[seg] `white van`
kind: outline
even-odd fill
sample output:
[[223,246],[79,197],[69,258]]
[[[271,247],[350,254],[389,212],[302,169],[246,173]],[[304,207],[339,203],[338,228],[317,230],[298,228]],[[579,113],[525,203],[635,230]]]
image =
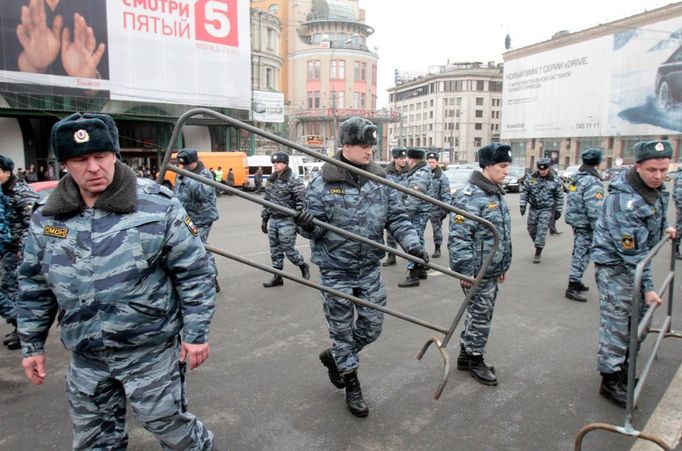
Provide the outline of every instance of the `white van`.
[[[322,166],[324,162],[308,156],[289,155],[289,166],[295,174],[303,180],[306,187],[310,181],[319,174]],[[256,155],[247,158],[249,169],[249,177],[244,189],[247,190],[255,190],[255,173],[260,165],[263,170],[263,186],[265,186],[267,180],[273,171],[271,160],[271,156],[267,155]]]

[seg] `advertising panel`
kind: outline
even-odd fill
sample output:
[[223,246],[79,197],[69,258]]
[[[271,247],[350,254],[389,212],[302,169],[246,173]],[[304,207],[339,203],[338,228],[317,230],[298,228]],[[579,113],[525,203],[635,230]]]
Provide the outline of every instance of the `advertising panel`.
[[502,139],[611,136],[616,135],[655,135],[682,131],[682,49],[682,17],[636,28],[627,28],[612,34],[505,62],[503,93]]
[[252,112],[254,121],[274,123],[284,123],[284,97],[283,93],[263,91],[254,91],[253,93]]
[[246,0],[3,0],[0,10],[0,88],[9,92],[102,97],[118,100],[167,103],[246,109],[250,109],[250,35],[249,4]]

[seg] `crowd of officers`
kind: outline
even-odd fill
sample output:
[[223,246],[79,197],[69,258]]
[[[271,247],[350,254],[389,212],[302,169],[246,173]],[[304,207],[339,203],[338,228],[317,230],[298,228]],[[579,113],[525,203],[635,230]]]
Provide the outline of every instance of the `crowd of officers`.
[[[62,344],[73,353],[65,382],[76,449],[118,449],[127,446],[126,399],[145,428],[154,434],[165,449],[213,449],[213,433],[187,410],[184,382],[186,367],[197,368],[209,357],[209,329],[218,288],[216,264],[203,246],[218,215],[213,187],[180,174],[173,192],[149,180],[140,179],[121,162],[117,126],[108,115],[76,113],[54,124],[51,139],[56,158],[69,172],[45,201],[14,177],[12,160],[0,155],[0,237],[4,270],[0,300],[0,315],[17,328],[4,339],[8,348],[22,348],[24,370],[31,383],[42,384],[46,376],[44,344],[55,318],[59,322]],[[395,248],[399,245],[411,257],[406,278],[399,287],[415,287],[428,277],[424,230],[431,221],[435,248],[431,258],[441,258],[442,220],[449,218],[447,249],[450,269],[474,279],[493,250],[493,257],[477,287],[461,279],[463,292],[473,291],[461,333],[457,366],[485,386],[499,383],[494,368],[483,361],[497,295],[512,262],[511,217],[502,184],[512,162],[511,147],[494,142],[479,149],[476,157],[482,170],[473,172],[467,185],[453,196],[436,154],[413,148],[392,149],[393,160],[385,170],[371,158],[378,127],[357,116],[342,123],[340,130],[341,149],[333,157],[338,164],[325,163],[308,187],[289,169],[286,152],[272,155],[273,172],[266,187],[261,229],[268,235],[273,268],[283,270],[285,257],[298,267],[304,280],[310,278],[309,266],[294,246],[298,234],[311,241],[311,262],[318,266],[322,285],[384,307],[388,295],[380,272],[384,251],[337,234],[322,225],[326,223],[371,240]],[[668,196],[663,184],[673,149],[668,141],[645,141],[634,146],[636,165],[610,184],[608,197],[597,168],[603,158],[600,149],[588,149],[581,154],[583,165],[568,184],[566,221],[574,230],[574,244],[566,298],[585,303],[582,278],[590,258],[594,260],[601,315],[597,366],[602,375],[600,394],[619,405],[625,406],[629,312],[633,289],[641,289],[644,305],[660,303],[647,268],[641,287],[633,287],[634,267],[664,235],[676,239],[676,231],[666,223]],[[323,311],[332,344],[318,355],[334,388],[345,389],[346,406],[354,416],[365,417],[370,413],[359,383],[360,352],[382,334],[383,313],[322,291]],[[528,213],[528,231],[536,251],[533,263],[539,263],[551,220],[560,218],[564,205],[562,184],[546,158],[537,160],[537,171],[524,179],[519,213]],[[179,151],[178,164],[198,177],[214,179],[192,148]],[[382,177],[454,207],[467,214],[456,214],[376,180]],[[682,176],[675,181],[675,204],[682,209]],[[490,221],[500,239],[494,250],[494,233],[471,216]],[[262,286],[272,288],[284,284],[277,274]],[[396,265],[395,255],[390,254],[382,266]]]

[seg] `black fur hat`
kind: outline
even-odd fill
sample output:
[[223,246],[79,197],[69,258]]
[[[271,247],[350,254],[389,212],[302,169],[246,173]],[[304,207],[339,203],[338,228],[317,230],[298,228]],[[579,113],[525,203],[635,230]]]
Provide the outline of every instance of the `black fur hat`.
[[359,117],[351,117],[342,123],[340,130],[340,141],[341,145],[377,145],[377,127],[369,120]]
[[112,117],[105,114],[75,113],[53,124],[51,135],[51,143],[56,158],[60,163],[74,157],[104,151],[113,151],[120,160],[120,151],[118,130]]
[[187,165],[198,161],[198,154],[196,149],[190,148],[185,148],[180,151],[177,155],[177,160],[179,164]]
[[478,156],[479,166],[482,168],[496,164],[505,162],[512,163],[512,157],[511,146],[494,142],[483,147],[478,150]]

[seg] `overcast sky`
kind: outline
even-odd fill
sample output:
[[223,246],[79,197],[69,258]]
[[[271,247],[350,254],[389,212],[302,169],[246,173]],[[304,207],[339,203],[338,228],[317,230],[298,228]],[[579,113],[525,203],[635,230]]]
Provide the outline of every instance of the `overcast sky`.
[[387,105],[388,96],[386,89],[393,86],[395,68],[405,72],[426,72],[428,65],[443,65],[448,62],[487,61],[503,62],[504,40],[507,34],[511,35],[512,48],[519,48],[547,40],[556,32],[563,30],[573,32],[626,17],[673,3],[673,1],[639,0],[604,0],[540,1],[532,0],[500,1],[409,0],[360,0],[360,7],[366,10],[366,24],[374,28],[375,32],[368,40],[369,48],[378,47],[379,61],[378,98],[377,109]]

